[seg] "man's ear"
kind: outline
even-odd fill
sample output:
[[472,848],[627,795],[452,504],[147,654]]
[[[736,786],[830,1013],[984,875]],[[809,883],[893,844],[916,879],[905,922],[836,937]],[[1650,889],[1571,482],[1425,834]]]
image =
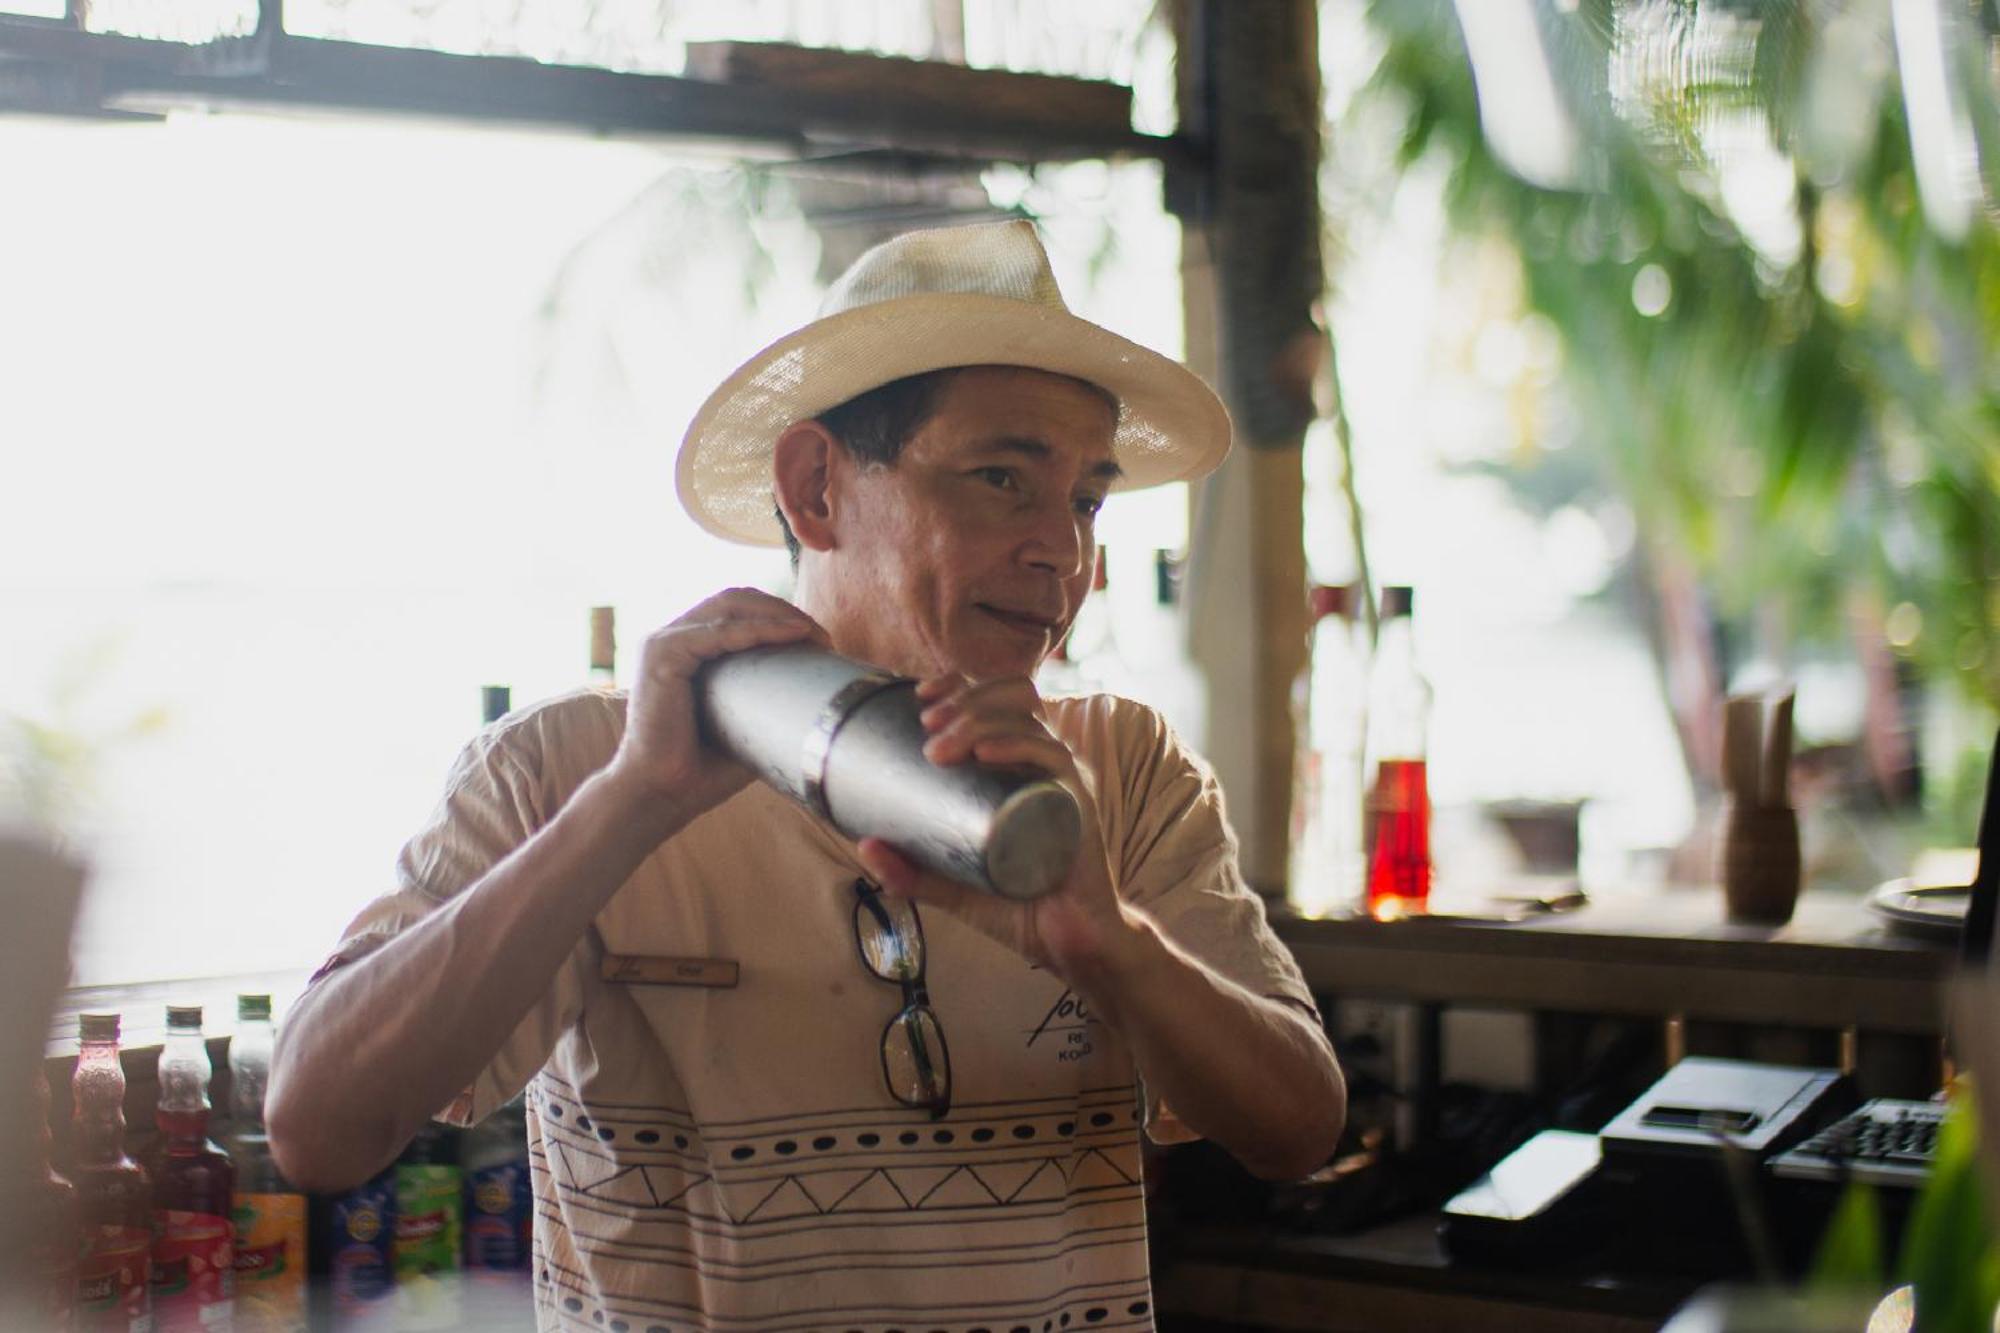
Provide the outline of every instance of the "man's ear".
[[844,447],[820,422],[811,419],[787,427],[775,443],[773,469],[775,502],[803,549],[823,551],[834,545],[833,515],[838,484],[835,475],[845,456]]

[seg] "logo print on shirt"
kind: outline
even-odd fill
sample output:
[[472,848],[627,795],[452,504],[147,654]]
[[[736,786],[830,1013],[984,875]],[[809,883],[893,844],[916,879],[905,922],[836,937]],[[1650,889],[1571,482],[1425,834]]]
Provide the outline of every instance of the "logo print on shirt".
[[1075,1062],[1091,1054],[1093,1049],[1089,1030],[1097,1023],[1090,1013],[1086,1002],[1072,990],[1066,988],[1036,1027],[1031,1030],[1025,1045],[1030,1049],[1045,1035],[1059,1035],[1060,1043],[1056,1049],[1056,1059],[1061,1062]]

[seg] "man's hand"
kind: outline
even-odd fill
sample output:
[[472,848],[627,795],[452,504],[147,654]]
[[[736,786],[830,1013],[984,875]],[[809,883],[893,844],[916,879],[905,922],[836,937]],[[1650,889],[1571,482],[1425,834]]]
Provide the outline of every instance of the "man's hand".
[[974,683],[952,674],[924,679],[917,688],[928,738],[924,754],[940,767],[970,762],[1033,770],[1064,784],[1076,798],[1082,813],[1082,837],[1072,870],[1057,889],[1036,900],[1014,901],[967,887],[922,869],[881,839],[863,839],[858,848],[863,863],[887,892],[946,910],[1032,961],[1068,978],[1121,946],[1134,932],[1113,885],[1097,817],[1093,784],[1067,745],[1047,727],[1040,698],[1031,680],[1017,676]]
[[1068,786],[1083,809],[1083,838],[1073,870],[1053,893],[1027,902],[1009,901],[925,872],[878,838],[859,843],[861,860],[887,892],[944,909],[1056,974],[1088,1002],[1091,1012],[1126,1044],[1148,1089],[1194,1131],[1224,1146],[1255,1174],[1273,1180],[1298,1178],[1329,1157],[1346,1113],[1344,1085],[1324,1033],[1301,1011],[1230,982],[1179,948],[1142,911],[1121,902],[1100,834],[1092,776],[1045,723],[1041,702],[1030,680],[1015,678],[971,684],[955,675],[921,681],[927,756],[940,766],[975,761],[1037,770]]
[[826,631],[794,605],[754,589],[733,588],[709,598],[646,639],[631,692],[624,737],[605,774],[634,797],[671,812],[681,824],[722,802],[751,781],[751,769],[700,742],[692,678],[705,661],[753,647],[807,641],[828,644]]

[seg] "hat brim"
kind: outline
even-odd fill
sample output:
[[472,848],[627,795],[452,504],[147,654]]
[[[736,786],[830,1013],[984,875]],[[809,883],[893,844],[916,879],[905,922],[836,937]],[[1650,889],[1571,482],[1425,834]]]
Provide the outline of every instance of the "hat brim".
[[769,345],[727,378],[704,402],[685,433],[676,464],[676,487],[683,506],[703,530],[732,541],[763,546],[783,544],[772,497],[772,453],[783,430],[892,380],[933,370],[976,365],[1016,366],[1064,374],[1097,385],[1117,397],[1121,410],[1112,449],[1123,471],[1114,489],[1129,490],[1205,475],[1229,450],[1230,417],[1209,385],[1177,362],[1065,311],[1002,297],[964,293],[927,293],[889,299],[827,316]]

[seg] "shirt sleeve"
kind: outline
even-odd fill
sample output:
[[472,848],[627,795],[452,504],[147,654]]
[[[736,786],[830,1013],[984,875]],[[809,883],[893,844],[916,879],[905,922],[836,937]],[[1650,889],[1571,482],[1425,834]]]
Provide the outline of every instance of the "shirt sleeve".
[[[421,829],[403,846],[395,867],[395,888],[368,905],[347,928],[340,943],[309,984],[372,953],[467,890],[545,824],[558,806],[541,777],[536,728],[511,723],[481,734],[461,752],[451,769],[442,798]],[[537,1002],[473,1081],[437,1118],[458,1125],[472,1125],[522,1090],[547,1060],[562,1035],[580,1019],[597,973],[601,947],[594,930],[586,933],[561,967],[546,994]]]
[[[1237,838],[1227,818],[1222,791],[1210,767],[1184,745],[1159,713],[1130,701],[1108,700],[1108,765],[1098,765],[1098,800],[1122,898],[1147,912],[1167,938],[1217,973],[1252,992],[1297,1008],[1316,1025],[1321,1021],[1310,990],[1288,949],[1270,928],[1262,901],[1246,884],[1240,871]],[[1146,1129],[1157,1142],[1180,1142],[1197,1137],[1149,1096]]]

